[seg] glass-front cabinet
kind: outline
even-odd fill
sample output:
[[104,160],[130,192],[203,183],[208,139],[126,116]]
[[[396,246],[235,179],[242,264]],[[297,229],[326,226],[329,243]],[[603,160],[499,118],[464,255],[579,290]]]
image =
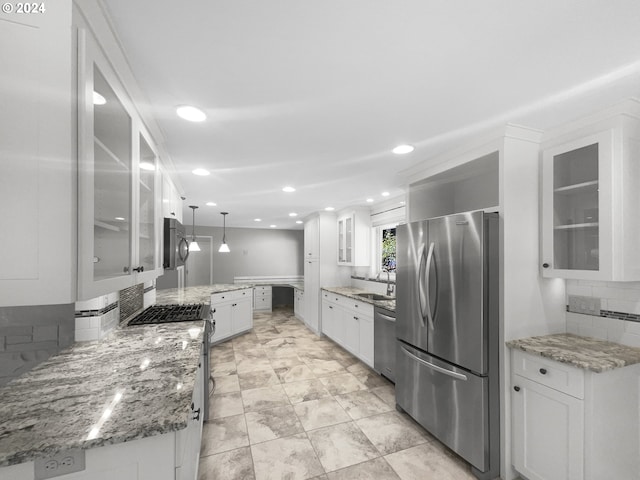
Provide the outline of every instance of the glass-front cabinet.
[[97,44],[88,32],[80,36],[79,81],[79,124],[78,245],[78,299],[88,299],[152,279],[161,273],[160,254],[160,179],[158,171],[158,156],[150,136],[146,131],[133,104]]
[[338,243],[338,255],[337,264],[344,266],[368,266],[370,262],[369,254],[370,250],[369,239],[370,241],[370,212],[366,209],[357,209],[343,214],[339,216],[337,221]]
[[640,142],[636,133],[638,120],[626,115],[619,115],[564,136],[562,143],[547,142],[543,147],[542,166],[542,274],[546,277],[553,277],[600,280],[637,280],[640,276],[640,257],[637,251],[640,217],[637,213],[640,208]]

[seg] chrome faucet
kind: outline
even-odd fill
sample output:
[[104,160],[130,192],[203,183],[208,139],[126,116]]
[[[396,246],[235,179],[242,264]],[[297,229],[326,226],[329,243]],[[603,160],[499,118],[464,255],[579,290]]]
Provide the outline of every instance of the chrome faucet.
[[382,273],[383,272],[387,273],[387,286],[386,295],[388,296],[392,296],[394,292],[394,287],[395,286],[390,283],[390,272],[386,269],[381,270],[376,277],[377,280],[380,280],[380,277]]

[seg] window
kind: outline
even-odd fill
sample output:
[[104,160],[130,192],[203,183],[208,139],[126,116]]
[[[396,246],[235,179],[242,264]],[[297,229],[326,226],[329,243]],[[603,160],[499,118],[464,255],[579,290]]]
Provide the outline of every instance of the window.
[[396,226],[388,226],[386,227],[381,227],[380,246],[381,256],[380,269],[393,273],[396,271]]

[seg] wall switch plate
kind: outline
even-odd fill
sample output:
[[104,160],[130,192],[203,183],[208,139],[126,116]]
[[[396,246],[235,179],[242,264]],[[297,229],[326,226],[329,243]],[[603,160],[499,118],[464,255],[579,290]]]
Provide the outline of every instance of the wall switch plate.
[[568,299],[569,301],[569,311],[571,312],[585,314],[589,315],[600,316],[600,308],[601,302],[600,298],[596,297],[579,296],[575,295],[569,295]]
[[35,480],[44,480],[55,477],[85,470],[85,451],[81,449],[74,449],[61,452],[53,456],[34,460],[34,476]]

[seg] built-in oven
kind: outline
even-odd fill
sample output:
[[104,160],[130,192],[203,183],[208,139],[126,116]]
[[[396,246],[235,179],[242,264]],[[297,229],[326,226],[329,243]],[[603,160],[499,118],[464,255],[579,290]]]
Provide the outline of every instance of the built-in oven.
[[202,355],[201,361],[202,365],[203,383],[207,393],[205,396],[203,408],[203,417],[206,422],[209,418],[209,398],[213,393],[215,386],[210,370],[210,360],[209,356],[211,340],[215,332],[215,321],[214,317],[215,309],[211,309],[210,305],[199,303],[201,304],[184,304],[152,305],[143,310],[128,322],[128,326],[168,323],[187,321],[206,320],[203,338]]
[[172,270],[184,265],[189,255],[189,243],[187,239],[185,227],[176,219],[172,218],[164,218],[164,232],[163,237],[164,241],[163,266],[165,269]]

